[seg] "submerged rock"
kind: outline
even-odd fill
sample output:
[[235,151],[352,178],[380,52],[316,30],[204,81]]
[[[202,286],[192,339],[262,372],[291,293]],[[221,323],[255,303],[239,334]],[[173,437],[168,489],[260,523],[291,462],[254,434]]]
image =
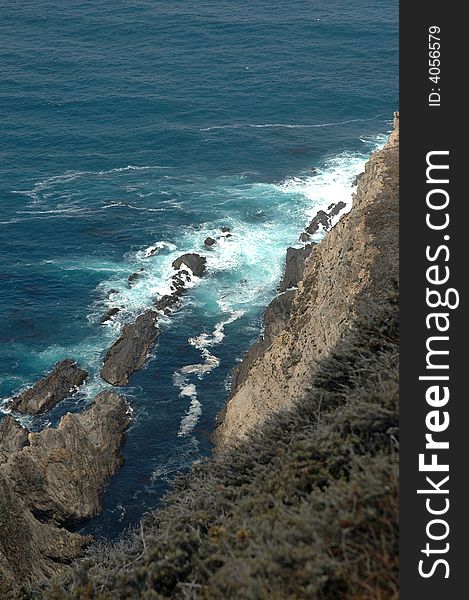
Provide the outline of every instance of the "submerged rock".
[[134,272],[133,274],[129,275],[128,280],[129,284],[130,284],[139,279],[144,271],[146,269],[142,268],[138,271],[140,272]]
[[62,400],[76,392],[78,387],[84,382],[88,375],[88,372],[78,367],[75,361],[67,358],[57,363],[52,371],[34,385],[12,399],[8,407],[12,410],[25,414],[39,414],[43,413],[57,405]]
[[190,269],[195,276],[200,277],[204,275],[206,269],[206,265],[207,259],[204,257],[196,253],[186,253],[175,260],[172,264],[174,269],[180,269],[184,265]]
[[284,275],[279,285],[278,290],[283,292],[291,288],[296,288],[303,277],[304,268],[306,259],[308,258],[316,245],[314,242],[301,248],[288,248],[287,251],[285,266]]
[[[0,424],[2,451],[6,449],[5,440],[10,444],[10,454],[0,468],[0,580],[2,593],[15,589],[15,581],[22,583],[51,576],[74,558],[82,554],[92,537],[69,532],[63,527],[76,524],[96,514],[102,507],[102,492],[110,477],[118,471],[122,463],[120,449],[124,440],[124,433],[130,422],[130,411],[125,399],[114,392],[106,391],[98,395],[89,409],[81,414],[65,414],[57,428],[48,428],[38,433],[30,433],[12,423],[12,419],[7,418]],[[29,445],[23,443],[26,434],[29,438]]]
[[101,377],[109,383],[115,386],[122,386],[127,385],[130,375],[143,366],[158,336],[157,316],[155,311],[148,310],[137,318],[133,323],[125,325],[120,337],[111,347],[106,354],[101,372]]
[[121,308],[117,307],[112,307],[102,316],[101,320],[101,324],[103,324],[109,321],[112,317],[120,312]]
[[222,226],[220,229],[221,232],[224,233],[231,232],[231,228],[226,226]]

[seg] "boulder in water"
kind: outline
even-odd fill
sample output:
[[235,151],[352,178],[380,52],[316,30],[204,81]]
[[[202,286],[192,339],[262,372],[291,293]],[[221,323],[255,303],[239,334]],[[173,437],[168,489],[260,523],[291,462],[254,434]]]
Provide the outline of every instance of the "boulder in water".
[[211,237],[207,237],[204,241],[204,245],[208,247],[210,247],[216,244],[216,240],[215,239]]
[[207,259],[204,257],[196,253],[186,253],[175,260],[172,264],[174,269],[180,269],[184,265],[190,269],[195,276],[200,277],[204,275],[206,269],[206,265]]
[[137,318],[133,323],[125,325],[120,337],[111,347],[106,354],[101,372],[101,377],[110,384],[116,386],[123,386],[128,384],[129,376],[143,366],[158,336],[157,316],[155,311],[148,310]]
[[119,313],[121,309],[118,307],[112,307],[102,316],[101,320],[101,324],[103,324],[107,322],[112,319],[112,317]]

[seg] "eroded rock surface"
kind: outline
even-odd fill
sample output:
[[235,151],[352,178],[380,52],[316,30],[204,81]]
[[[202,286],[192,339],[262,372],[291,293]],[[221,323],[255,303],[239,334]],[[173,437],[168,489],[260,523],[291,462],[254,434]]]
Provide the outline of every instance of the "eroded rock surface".
[[115,386],[122,386],[127,385],[131,374],[141,368],[146,361],[149,353],[155,343],[158,336],[157,314],[154,310],[149,310],[139,316],[133,323],[125,325],[119,338],[111,347],[106,354],[101,371],[101,377],[109,383]]
[[271,344],[251,364],[246,377],[241,378],[219,421],[213,437],[217,451],[225,449],[243,437],[246,433],[273,413],[302,399],[318,361],[328,353],[349,329],[358,311],[366,310],[369,305],[383,299],[398,279],[399,205],[399,142],[398,119],[396,114],[395,129],[384,148],[373,155],[366,165],[364,175],[359,179],[351,210],[329,231],[306,262],[303,277],[292,305],[291,315],[285,326],[274,338]]
[[175,260],[172,264],[174,269],[180,269],[184,265],[190,268],[193,274],[197,277],[202,277],[206,269],[206,265],[207,259],[204,257],[196,253],[186,253]]
[[312,253],[316,244],[308,244],[302,248],[297,248],[289,247],[287,250],[284,274],[278,288],[281,293],[291,288],[296,288],[302,279],[306,260]]
[[24,447],[29,444],[28,437],[29,431],[23,427],[11,416],[7,415],[0,423],[0,464],[7,461],[13,452],[20,450]]
[[244,383],[247,378],[248,374],[258,357],[262,355],[270,346],[275,338],[285,327],[291,315],[293,301],[297,292],[296,290],[288,290],[274,298],[268,306],[263,317],[263,332],[258,341],[251,347],[237,367],[233,369],[231,381],[231,391],[233,395],[237,388]]
[[100,511],[102,491],[111,476],[117,472],[122,462],[120,451],[124,438],[124,433],[130,422],[130,410],[124,398],[113,392],[106,391],[98,395],[91,407],[81,414],[65,414],[57,428],[48,428],[38,433],[29,433],[7,416],[0,425],[0,453],[3,461],[0,465],[0,589],[3,594],[12,590],[10,595],[13,599],[16,582],[25,582],[51,576],[74,558],[80,555],[92,539],[68,531],[64,527],[90,517]]
[[84,382],[88,375],[86,371],[78,367],[75,361],[71,359],[64,359],[56,364],[53,370],[47,375],[31,387],[12,399],[9,406],[13,410],[25,414],[41,414],[52,408],[65,398],[70,396],[77,391],[78,387]]

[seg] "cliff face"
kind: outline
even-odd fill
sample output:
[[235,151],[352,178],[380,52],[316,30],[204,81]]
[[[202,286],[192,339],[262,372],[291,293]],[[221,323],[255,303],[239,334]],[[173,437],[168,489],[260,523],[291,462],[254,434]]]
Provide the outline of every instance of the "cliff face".
[[237,371],[244,375],[234,380],[235,388],[216,429],[213,438],[218,451],[244,437],[248,431],[282,408],[291,406],[304,397],[308,390],[305,386],[320,359],[324,358],[349,329],[357,314],[365,312],[373,302],[382,300],[393,283],[398,280],[399,117],[396,112],[393,130],[386,145],[372,156],[366,165],[364,174],[359,179],[351,211],[338,222],[306,260],[303,277],[292,305],[290,317],[268,346],[264,343],[261,354],[249,352]]
[[17,585],[51,576],[80,554],[92,538],[69,532],[65,527],[95,515],[101,508],[101,494],[109,478],[117,472],[122,462],[120,451],[125,430],[130,422],[129,408],[122,396],[106,391],[98,395],[91,407],[79,414],[65,414],[57,428],[47,428],[38,433],[29,432],[8,415],[0,424],[0,598],[18,598]]
[[[162,507],[144,518],[138,531],[117,542],[91,549],[85,560],[77,560],[27,597],[66,600],[116,598],[295,598],[396,598],[398,594],[398,396],[399,322],[397,282],[398,274],[398,117],[386,147],[371,158],[358,185],[352,209],[305,258],[306,252],[289,252],[286,268],[288,287],[298,285],[276,297],[265,312],[263,338],[251,348],[233,376],[233,395],[215,435],[218,450],[231,448],[193,466],[192,473],[177,480]],[[6,423],[10,448],[22,448],[25,433],[12,423]],[[329,227],[340,206],[332,205],[307,228]]]

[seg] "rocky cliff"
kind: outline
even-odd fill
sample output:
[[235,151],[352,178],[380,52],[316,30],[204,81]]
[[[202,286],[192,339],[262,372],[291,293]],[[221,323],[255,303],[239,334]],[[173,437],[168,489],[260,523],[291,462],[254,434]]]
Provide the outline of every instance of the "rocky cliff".
[[29,432],[8,415],[0,424],[0,598],[18,598],[17,585],[51,576],[74,558],[81,554],[85,546],[90,543],[90,538],[68,531],[65,527],[75,524],[96,514],[101,508],[101,494],[110,477],[117,472],[122,462],[120,448],[124,440],[124,432],[130,422],[129,407],[123,397],[108,391],[98,394],[90,408],[79,414],[65,414],[57,428],[47,428],[38,433]]
[[352,208],[327,234],[305,261],[303,274],[287,320],[283,317],[280,330],[249,352],[239,367],[234,378],[232,396],[220,418],[213,437],[218,451],[246,436],[248,431],[282,408],[291,406],[304,397],[308,390],[305,385],[317,365],[344,336],[359,313],[366,313],[373,302],[382,300],[398,277],[399,115],[395,113],[394,128],[385,146],[371,157],[358,181]]
[[[263,335],[245,357],[234,374],[231,399],[215,434],[217,452],[210,459],[195,464],[191,473],[177,480],[160,508],[144,518],[139,529],[119,541],[90,548],[86,557],[29,591],[28,598],[55,600],[89,600],[141,598],[338,598],[396,598],[398,594],[398,360],[399,356],[398,267],[398,115],[387,145],[372,157],[358,183],[351,211],[330,229],[342,207],[337,203],[316,216],[300,238],[309,244],[309,231],[330,230],[320,244],[287,253],[285,276],[278,290],[288,289],[275,298],[265,312]],[[6,422],[9,452],[24,452],[25,434],[15,423]]]

